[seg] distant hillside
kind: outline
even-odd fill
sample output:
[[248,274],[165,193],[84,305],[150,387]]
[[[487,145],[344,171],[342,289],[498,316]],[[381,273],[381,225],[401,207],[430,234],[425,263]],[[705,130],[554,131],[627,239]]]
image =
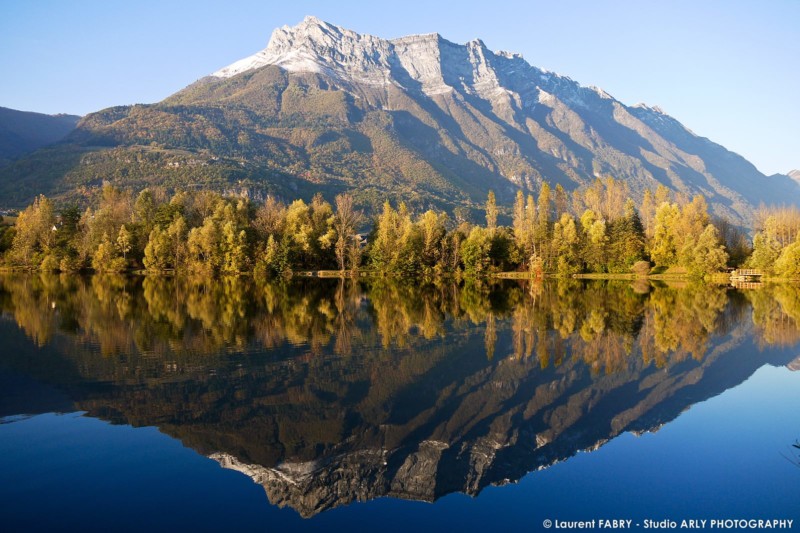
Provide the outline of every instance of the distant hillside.
[[157,104],[116,107],[88,115],[61,144],[40,151],[0,170],[0,204],[23,206],[40,192],[63,199],[78,199],[106,181],[137,189],[156,184],[171,187],[209,187],[230,192],[245,192],[256,198],[268,193],[290,198],[309,197],[319,190],[330,198],[339,191],[352,190],[361,206],[378,207],[385,199],[404,200],[411,208],[481,206],[489,190],[495,191],[501,203],[509,203],[518,189],[535,192],[545,180],[571,190],[604,175],[625,181],[634,199],[660,184],[685,194],[705,194],[714,212],[746,225],[755,206],[800,200],[800,184],[787,176],[765,176],[742,157],[694,133],[658,108],[643,105],[627,106],[600,89],[583,87],[569,78],[531,66],[519,55],[489,50],[479,39],[459,46],[434,33],[387,40],[360,34],[309,17],[297,26],[276,29],[266,49],[202,79]]
[[12,160],[42,147],[56,142],[62,139],[75,128],[80,118],[79,116],[62,114],[52,115],[21,111],[0,107],[0,165],[6,164]]

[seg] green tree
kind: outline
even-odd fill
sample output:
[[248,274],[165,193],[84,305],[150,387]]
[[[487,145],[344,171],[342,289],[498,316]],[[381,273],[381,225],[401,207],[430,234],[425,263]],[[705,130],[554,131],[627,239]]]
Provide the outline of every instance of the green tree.
[[257,209],[253,225],[257,233],[258,238],[266,241],[268,236],[272,235],[278,241],[284,232],[286,223],[286,206],[272,196],[268,196],[263,205]]
[[304,267],[317,259],[317,250],[311,218],[311,208],[301,199],[292,202],[288,207],[286,217],[286,226],[285,233],[291,245],[291,260]]
[[418,254],[419,250],[415,250],[414,241],[414,226],[404,204],[400,205],[399,210],[394,210],[387,201],[375,225],[370,252],[370,262],[373,268],[384,273],[390,272],[405,275],[414,274],[415,263],[418,265]]
[[59,270],[63,272],[73,272],[79,270],[83,265],[79,258],[80,235],[79,230],[79,226],[81,218],[81,212],[77,205],[71,205],[62,209],[59,215],[59,223],[57,224],[56,239],[55,245],[59,259]]
[[498,211],[494,192],[490,190],[488,194],[485,211],[486,211],[486,216],[487,228],[492,235],[497,227],[497,221]]
[[15,236],[16,230],[13,226],[4,225],[0,225],[0,255],[6,252],[12,248],[13,241]]
[[156,271],[163,271],[169,269],[171,265],[172,254],[171,252],[172,244],[167,231],[156,225],[151,231],[146,245],[144,251],[143,265],[147,270]]
[[92,256],[103,239],[103,235],[112,236],[117,236],[122,225],[133,222],[133,212],[134,204],[131,192],[119,189],[107,183],[101,189],[97,208],[87,210],[81,220],[82,239],[80,245],[80,250],[81,257],[88,260]]
[[535,253],[536,206],[533,196],[529,195],[527,199],[527,205],[523,192],[518,190],[513,208],[513,215],[512,219],[514,235],[514,239],[522,257],[523,266],[528,264]]
[[460,251],[461,256],[464,266],[465,274],[470,277],[476,277],[485,273],[490,266],[491,236],[488,229],[477,226],[473,227],[465,241],[461,244]]
[[166,227],[155,225],[151,231],[144,252],[143,264],[147,270],[162,271],[172,268],[176,270],[190,265],[188,249],[189,250],[187,225],[182,215],[178,214]]
[[657,207],[652,191],[648,189],[645,191],[640,208],[642,225],[643,225],[646,242],[652,239],[654,230],[654,224],[655,212]]
[[537,202],[536,213],[536,219],[533,238],[534,242],[534,255],[541,257],[547,267],[550,255],[548,245],[550,240],[551,230],[550,216],[551,190],[549,185],[546,181],[541,188]]
[[607,252],[609,272],[627,272],[635,263],[644,259],[645,255],[645,234],[643,225],[632,200],[628,199],[625,204],[623,217],[613,220],[608,231],[609,237]]
[[775,237],[766,232],[759,232],[755,234],[753,242],[753,250],[752,254],[746,262],[746,265],[751,268],[761,269],[768,272],[772,271],[781,252],[780,244]]
[[752,249],[745,232],[740,228],[736,226],[729,220],[723,217],[714,217],[712,221],[716,228],[720,236],[721,241],[729,255],[729,265],[735,267],[743,264],[752,253]]
[[728,256],[719,240],[719,235],[714,225],[708,224],[696,241],[691,237],[687,239],[682,254],[684,260],[684,264],[690,274],[696,277],[701,277],[705,275],[721,271],[725,266],[728,260]]
[[774,264],[774,270],[777,275],[788,278],[796,278],[800,277],[800,240],[796,240],[783,249]]
[[227,221],[222,229],[222,249],[223,258],[221,270],[224,273],[232,274],[244,272],[248,265],[246,234],[244,230],[238,230],[234,221]]
[[441,262],[443,251],[442,242],[447,233],[446,228],[447,216],[443,213],[438,214],[430,209],[420,216],[416,223],[417,230],[420,236],[420,258],[425,268],[431,269]]
[[594,272],[601,272],[605,270],[607,265],[606,256],[608,242],[608,238],[606,230],[606,222],[602,219],[591,209],[587,209],[581,217],[581,226],[583,234],[583,244],[581,256],[589,271]]
[[218,272],[223,262],[221,242],[222,237],[220,228],[212,215],[205,218],[202,226],[194,228],[189,232],[187,242],[188,246],[189,258],[187,264],[189,270],[211,274]]
[[188,226],[183,216],[179,215],[168,225],[166,233],[170,241],[170,246],[169,251],[172,264],[177,269],[185,267],[188,259]]
[[678,216],[673,222],[672,229],[672,235],[677,253],[677,263],[684,264],[690,262],[690,258],[683,258],[681,255],[683,250],[689,250],[692,246],[686,247],[687,241],[697,242],[704,230],[710,222],[710,220],[707,210],[707,204],[703,196],[697,195],[689,202],[682,207]]
[[126,267],[126,260],[123,258],[117,245],[111,241],[108,234],[104,234],[100,244],[98,246],[92,258],[92,267],[97,273],[118,272],[124,271]]
[[139,223],[146,225],[150,225],[154,223],[157,208],[157,204],[154,193],[151,189],[147,188],[139,192],[135,201],[133,210],[135,218]]
[[56,220],[52,204],[44,195],[37,197],[31,205],[20,213],[17,219],[16,230],[11,247],[11,259],[13,264],[24,267],[33,268],[39,267],[48,256],[52,256],[56,239]]
[[561,184],[557,184],[555,188],[553,201],[555,210],[555,219],[560,219],[563,214],[569,212],[569,196]]
[[665,202],[656,209],[654,221],[653,238],[650,247],[650,256],[657,266],[671,266],[677,263],[677,256],[676,241],[674,233],[676,222],[680,214],[677,204],[673,204]]
[[132,247],[132,240],[133,236],[128,230],[125,225],[122,225],[118,234],[116,242],[118,249],[122,255],[127,264],[127,254],[131,251]]
[[153,190],[148,188],[143,190],[138,194],[134,203],[133,214],[134,224],[129,228],[133,234],[133,239],[137,246],[136,255],[141,258],[143,253],[143,249],[147,242],[150,233],[155,223],[155,217],[158,205]]
[[756,212],[754,224],[754,229],[758,232],[762,232],[778,242],[781,248],[785,247],[794,242],[800,234],[800,210],[795,206],[788,207],[779,207],[761,208]]
[[[340,271],[345,271],[348,258],[352,259],[352,247],[361,247],[356,235],[357,228],[361,223],[363,215],[360,211],[355,210],[352,196],[348,194],[340,194],[335,197],[336,212],[334,216],[333,228],[336,234],[335,253]],[[358,265],[351,262],[349,267],[354,270]]]
[[334,225],[335,218],[331,206],[322,199],[321,195],[316,195],[309,205],[301,200],[296,200],[287,208],[285,232],[290,244],[289,255],[291,263],[301,268],[319,268],[335,264],[335,254],[333,248],[336,236]]
[[579,236],[575,220],[570,215],[565,213],[555,224],[553,228],[552,250],[556,258],[556,269],[557,273],[561,278],[579,272],[578,257]]
[[522,253],[517,246],[513,236],[508,229],[504,227],[500,227],[491,236],[491,245],[489,255],[491,261],[491,265],[494,270],[505,271],[515,269],[521,262]]

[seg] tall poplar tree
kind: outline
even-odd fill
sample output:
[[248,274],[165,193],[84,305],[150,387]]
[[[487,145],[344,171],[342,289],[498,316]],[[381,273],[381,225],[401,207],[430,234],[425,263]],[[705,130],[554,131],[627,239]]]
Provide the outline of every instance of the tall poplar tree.
[[490,234],[494,234],[497,227],[497,221],[498,213],[495,196],[494,192],[490,190],[488,194],[486,205],[486,215],[487,229],[489,230]]

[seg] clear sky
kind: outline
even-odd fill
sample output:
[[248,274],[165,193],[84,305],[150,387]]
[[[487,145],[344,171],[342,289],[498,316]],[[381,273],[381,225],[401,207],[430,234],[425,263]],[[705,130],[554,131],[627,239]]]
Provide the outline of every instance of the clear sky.
[[765,174],[800,168],[800,34],[800,0],[579,0],[475,1],[397,0],[386,2],[286,0],[279,2],[264,0],[138,0],[134,2],[99,0],[0,0],[0,106],[40,112],[84,114],[113,105],[155,102],[227,64],[264,48],[274,27],[297,24],[307,14],[356,31],[391,38],[409,34],[437,32],[459,44],[480,36],[490,49],[520,52],[531,64],[569,76],[584,85],[597,85],[624,103],[657,105],[696,132],[748,158]]

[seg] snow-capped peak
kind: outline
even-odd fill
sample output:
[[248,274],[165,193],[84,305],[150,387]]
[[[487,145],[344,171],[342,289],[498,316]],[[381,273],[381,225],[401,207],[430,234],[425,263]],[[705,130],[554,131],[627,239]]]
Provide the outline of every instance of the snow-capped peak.
[[524,106],[539,100],[534,93],[537,87],[556,93],[582,105],[591,101],[590,93],[603,99],[614,99],[600,89],[584,89],[568,78],[532,67],[520,55],[509,52],[494,53],[479,38],[462,45],[450,42],[437,33],[409,36],[388,40],[344,29],[310,16],[294,27],[284,26],[274,31],[265,49],[215,72],[212,76],[226,78],[272,64],[290,72],[307,72],[323,74],[338,81],[341,87],[352,88],[354,84],[376,86],[396,86],[433,96],[459,91],[491,99],[512,99]]
[[388,42],[373,36],[360,34],[331,24],[312,16],[307,16],[301,23],[293,27],[285,26],[274,30],[267,47],[254,55],[247,57],[213,73],[212,76],[225,78],[268,65],[275,65],[291,72],[322,72],[333,73],[349,70],[364,71],[371,67],[376,67],[382,71],[387,66],[380,61],[380,57],[390,46]]

